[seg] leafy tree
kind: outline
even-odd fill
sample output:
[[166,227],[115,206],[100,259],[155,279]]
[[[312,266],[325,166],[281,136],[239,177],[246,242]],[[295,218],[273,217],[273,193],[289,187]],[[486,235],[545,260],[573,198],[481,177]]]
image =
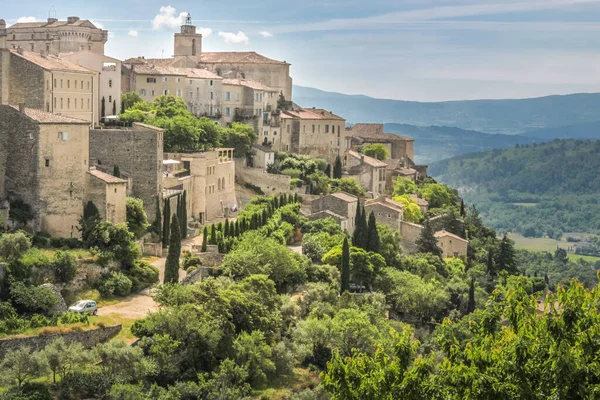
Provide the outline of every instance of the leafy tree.
[[202,252],[206,252],[207,250],[208,234],[208,230],[207,226],[204,226],[203,231],[203,237],[201,249]]
[[554,259],[560,262],[561,264],[566,265],[568,261],[568,256],[566,250],[562,248],[557,248],[554,254]]
[[4,234],[0,236],[0,257],[1,257],[10,263],[16,262],[25,252],[31,248],[31,241],[27,235],[23,231],[19,231],[11,234]]
[[121,178],[121,176],[120,169],[118,165],[114,165],[113,170],[113,176],[118,177],[116,178]]
[[370,157],[376,158],[378,160],[384,160],[389,157],[389,153],[385,145],[378,143],[373,143],[375,144],[370,144],[362,147],[360,151],[364,154]]
[[424,223],[423,228],[420,235],[416,242],[419,252],[424,253],[429,253],[442,257],[442,250],[438,246],[437,241],[433,227],[429,219],[426,219]]
[[380,248],[378,253],[384,258],[387,266],[396,268],[400,268],[401,264],[401,256],[402,250],[400,245],[401,239],[400,234],[395,230],[385,224],[377,224],[377,228],[380,240]]
[[333,178],[336,179],[341,179],[342,177],[342,164],[340,156],[338,155],[335,160],[333,170]]
[[57,281],[63,283],[67,283],[71,282],[74,278],[76,274],[77,270],[77,263],[74,257],[70,253],[62,251],[57,251],[55,255],[55,259],[52,265],[54,272],[55,277]]
[[10,202],[9,218],[22,226],[24,226],[35,217],[31,206],[20,199],[15,200]]
[[121,341],[111,341],[94,346],[93,353],[95,357],[99,362],[98,364],[103,378],[113,382],[120,381],[129,381],[139,379],[151,371],[153,366],[148,364],[144,358],[142,349],[138,347],[130,346]]
[[149,225],[146,213],[144,209],[143,201],[141,199],[137,198],[128,197],[126,200],[126,216],[128,229],[134,234],[136,238],[141,238],[145,234],[147,229]]
[[0,364],[0,370],[2,370],[2,374],[0,374],[0,380],[6,384],[11,385],[15,385],[19,392],[22,388],[24,383],[28,381],[45,375],[48,370],[48,363],[42,352],[32,352],[29,347],[20,347],[22,348],[9,350]]
[[348,240],[345,236],[342,248],[341,273],[342,274],[341,279],[341,288],[340,292],[343,293],[349,291],[350,287],[350,252],[349,247]]
[[366,195],[365,189],[353,178],[342,178],[340,179],[334,179],[330,180],[331,187],[333,192],[345,192],[353,195],[358,197]]
[[101,255],[109,259],[119,260],[123,268],[129,268],[137,258],[141,256],[140,251],[134,240],[134,234],[128,230],[126,224],[114,224],[105,221],[97,224],[90,234],[86,243],[90,248],[94,248],[101,253]]
[[380,253],[380,240],[376,220],[374,212],[371,212],[369,216],[368,225],[368,229],[366,250],[371,252]]
[[81,343],[77,342],[66,343],[63,337],[59,337],[48,345],[43,350],[43,356],[47,359],[49,367],[52,372],[52,378],[54,383],[58,382],[56,379],[59,375],[63,380],[70,374],[81,368],[86,364],[91,361],[91,355],[89,351],[85,349]]
[[25,312],[39,312],[43,313],[47,312],[58,303],[58,298],[50,288],[39,286],[26,286],[23,282],[13,281],[10,287],[10,295],[12,300],[16,306]]
[[404,218],[407,222],[418,223],[423,219],[423,216],[420,208],[414,199],[411,198],[410,195],[404,194],[406,195],[400,195],[393,197],[393,201],[398,203],[404,205],[403,212]]
[[180,225],[176,214],[174,214],[171,223],[170,239],[167,257],[165,265],[165,270],[164,283],[179,283],[179,263],[181,248],[181,244]]
[[238,365],[243,366],[249,373],[249,380],[251,384],[256,385],[261,384],[266,382],[268,378],[273,376],[276,370],[275,365],[271,359],[272,349],[266,342],[264,334],[260,331],[255,330],[250,333],[242,332],[236,339],[233,344],[235,354],[235,358]]
[[402,177],[398,176],[394,182],[392,196],[400,196],[413,194],[417,192],[417,187],[415,183],[411,180],[407,178]]
[[514,248],[514,242],[508,238],[508,234],[505,234],[502,239],[497,253],[495,263],[498,270],[502,271],[506,271],[511,274],[517,273],[516,254]]
[[460,212],[460,216],[464,218],[465,216],[466,218],[465,204],[463,199],[461,199]]
[[87,242],[89,236],[101,219],[100,220],[99,210],[92,201],[88,201],[85,206],[83,214],[79,221],[80,227],[78,228],[82,235],[82,241]]
[[221,146],[228,148],[233,148],[236,157],[244,157],[249,156],[252,145],[256,140],[257,136],[253,129],[249,125],[233,122],[229,128],[225,128],[221,136]]
[[420,189],[421,194],[429,203],[430,208],[444,208],[451,207],[456,205],[458,201],[458,197],[454,191],[450,188],[445,185],[434,183],[429,183],[423,185]]
[[121,94],[121,98],[122,112],[123,112],[132,107],[134,104],[143,102],[143,100],[140,95],[136,92],[126,92],[128,93],[123,93]]

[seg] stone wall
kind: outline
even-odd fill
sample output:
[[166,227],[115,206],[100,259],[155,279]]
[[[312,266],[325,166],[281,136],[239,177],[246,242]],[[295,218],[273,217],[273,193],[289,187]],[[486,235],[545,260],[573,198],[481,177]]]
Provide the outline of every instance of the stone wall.
[[41,349],[60,337],[64,338],[67,343],[72,342],[79,342],[89,349],[100,343],[105,342],[118,334],[122,328],[121,324],[97,328],[85,331],[62,333],[64,334],[55,334],[25,337],[7,338],[0,339],[0,360],[4,357],[9,350],[15,350],[24,347],[28,347],[36,351]]
[[163,252],[162,245],[161,243],[143,243],[142,246],[142,255],[147,256],[162,257]]
[[405,252],[412,253],[417,252],[416,243],[420,236],[423,226],[416,224],[404,221],[402,221],[401,225],[401,229],[400,233],[402,237],[402,246]]
[[25,103],[26,107],[43,110],[47,110],[44,103],[44,89],[45,85],[44,78],[44,70],[37,65],[24,59],[23,57],[11,53],[10,62],[10,74],[9,85],[10,89],[9,99],[9,103],[14,105]]
[[245,167],[245,163],[236,162],[236,181],[241,184],[248,183],[257,186],[267,195],[278,195],[283,193],[287,194],[290,193],[290,183],[291,179],[288,175],[271,174],[259,169]]
[[131,129],[96,129],[90,130],[90,167],[99,164],[111,171],[116,164],[127,176],[132,178],[133,184],[131,190],[133,196],[142,199],[149,223],[154,222],[156,198],[162,191],[163,134],[163,130],[145,125],[135,123]]

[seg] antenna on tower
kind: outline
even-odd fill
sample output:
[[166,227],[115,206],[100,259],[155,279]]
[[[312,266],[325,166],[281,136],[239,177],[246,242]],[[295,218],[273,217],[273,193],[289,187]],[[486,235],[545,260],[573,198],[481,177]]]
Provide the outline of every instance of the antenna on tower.
[[192,23],[191,15],[192,14],[188,13],[185,19],[185,21],[184,25],[185,25],[189,26],[193,24]]
[[[52,5],[49,10],[48,14],[48,18],[56,18],[56,11],[54,6]],[[53,12],[53,17],[52,15]]]

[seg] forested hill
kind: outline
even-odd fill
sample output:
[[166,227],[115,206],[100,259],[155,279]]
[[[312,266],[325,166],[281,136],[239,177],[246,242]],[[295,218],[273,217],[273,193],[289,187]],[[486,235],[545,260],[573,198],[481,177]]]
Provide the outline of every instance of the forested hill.
[[464,154],[473,153],[495,149],[535,143],[543,140],[530,138],[523,135],[490,134],[476,131],[444,126],[431,126],[423,127],[405,124],[398,124],[385,124],[385,132],[411,137],[415,139],[415,162],[426,164]]
[[435,125],[456,127],[490,133],[516,134],[543,128],[552,128],[598,121],[600,120],[600,93],[563,95],[526,99],[478,100],[434,102],[422,102],[379,99],[361,95],[348,95],[318,90],[313,88],[294,86],[293,101],[302,106],[324,108],[345,117],[349,123],[365,122],[398,123],[425,126]]
[[598,232],[600,228],[600,208],[596,197],[600,190],[600,156],[600,141],[578,140],[556,140],[548,143],[522,146],[506,149],[466,155],[430,164],[430,174],[442,182],[459,189],[467,201],[476,203],[481,209],[486,220],[497,228],[521,232],[529,236],[540,236],[544,234],[556,236],[561,232]]
[[539,129],[523,133],[522,135],[528,138],[531,138],[542,141],[548,141],[556,139],[587,139],[600,140],[600,121],[593,121],[580,124],[566,126],[553,128],[547,128]]

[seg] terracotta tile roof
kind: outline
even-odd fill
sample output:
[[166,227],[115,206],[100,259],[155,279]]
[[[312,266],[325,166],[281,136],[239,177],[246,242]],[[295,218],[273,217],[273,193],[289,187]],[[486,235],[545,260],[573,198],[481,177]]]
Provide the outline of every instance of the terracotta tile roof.
[[348,203],[350,203],[358,201],[358,199],[357,197],[347,193],[343,192],[335,192],[330,195]]
[[127,181],[109,174],[108,174],[96,169],[97,168],[94,167],[90,168],[89,173],[93,176],[105,182],[105,183],[114,184],[127,183]]
[[17,49],[10,49],[11,53],[16,56],[21,57],[32,63],[33,63],[47,70],[58,71],[66,71],[90,74],[94,74],[94,71],[88,69],[60,58],[50,55],[42,56],[38,53],[26,51],[22,51],[21,55]]
[[240,79],[229,79],[227,78],[222,81],[222,85],[229,85],[242,86],[257,90],[275,92],[279,90],[274,89],[255,81]]
[[296,110],[283,110],[281,113],[281,118],[288,119],[292,119],[297,118],[307,120],[338,120],[345,121],[343,118],[331,113],[324,110],[318,109],[307,109],[301,108]]
[[195,68],[182,68],[169,66],[167,65],[155,64],[149,60],[144,61],[146,62],[138,63],[134,62],[133,65],[135,65],[134,70],[136,74],[147,75],[160,75],[183,76],[190,78],[210,79],[217,80],[223,79],[221,77],[214,73],[205,69]]
[[403,205],[398,203],[387,197],[381,197],[369,200],[366,201],[365,206],[365,207],[375,205],[380,205],[386,208],[399,212],[403,211],[404,206]]
[[361,158],[364,163],[373,167],[385,167],[388,165],[387,164],[374,158],[365,155],[352,150],[348,150],[348,154],[353,157],[360,160],[361,160]]
[[376,139],[380,140],[395,141],[414,141],[414,139],[400,135],[385,133],[383,124],[371,123],[357,123],[350,128],[346,131],[347,136],[355,137],[365,139],[365,141],[371,142]]
[[445,237],[448,236],[468,243],[468,240],[467,240],[445,230],[442,230],[437,232],[433,235],[437,238]]
[[265,64],[288,64],[284,61],[280,61],[268,58],[255,52],[203,52],[201,55],[201,63],[242,63]]
[[[39,123],[46,124],[81,124],[90,125],[90,122],[83,120],[66,116],[55,114],[50,113],[40,110],[29,108],[25,108],[24,114],[31,119]],[[11,105],[7,107],[11,107],[17,111],[20,111],[18,106]]]

